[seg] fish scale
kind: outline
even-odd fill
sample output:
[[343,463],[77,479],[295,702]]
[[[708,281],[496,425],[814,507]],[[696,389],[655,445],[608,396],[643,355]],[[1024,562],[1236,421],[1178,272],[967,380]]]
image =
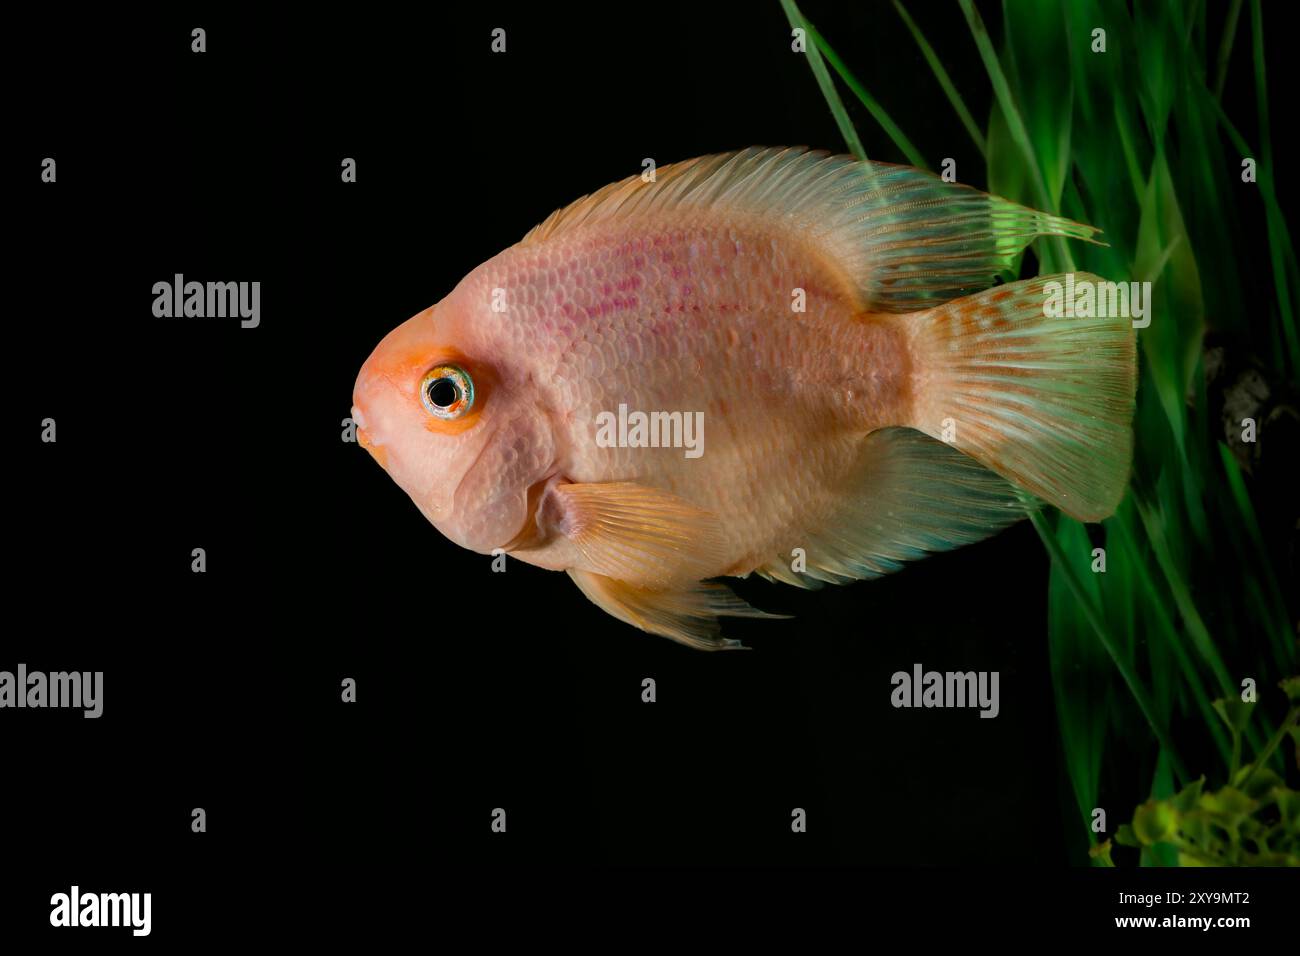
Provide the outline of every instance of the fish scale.
[[[631,241],[620,224],[595,224],[535,255],[528,246],[512,250],[485,266],[485,286],[497,281],[524,288],[518,314],[500,318],[537,331],[538,354],[530,357],[536,377],[580,384],[562,391],[559,412],[569,424],[559,470],[575,482],[640,480],[682,495],[722,518],[728,557],[718,573],[748,573],[774,553],[787,553],[797,542],[797,529],[823,506],[816,491],[845,477],[858,455],[850,443],[829,441],[836,433],[860,435],[889,421],[899,401],[902,336],[878,324],[851,321],[856,310],[846,283],[808,249],[780,241],[739,216],[736,222],[682,223]],[[600,449],[594,444],[596,416],[621,404],[640,410],[704,411],[707,452],[684,468],[678,449]],[[563,541],[531,553],[529,559],[563,567],[568,553]],[[796,313],[789,308],[794,287],[808,291],[808,312]],[[772,506],[789,519],[776,527],[757,512]],[[645,290],[633,303],[617,292],[619,285]],[[745,396],[728,415],[719,409],[735,396]],[[780,467],[790,461],[805,461],[806,467]],[[807,410],[807,422],[796,421],[801,408]]]

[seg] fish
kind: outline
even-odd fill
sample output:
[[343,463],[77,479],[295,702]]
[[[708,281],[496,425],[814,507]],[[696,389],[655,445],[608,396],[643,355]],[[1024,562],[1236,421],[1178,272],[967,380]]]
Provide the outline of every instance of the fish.
[[[566,573],[597,607],[634,628],[708,651],[742,646],[722,632],[723,617],[774,618],[736,595],[723,578],[759,577],[804,588],[875,578],[928,555],[980,541],[1047,505],[1088,523],[1112,514],[1125,493],[1132,456],[1136,377],[1135,332],[1130,319],[1103,308],[1052,309],[1068,279],[1075,291],[1103,284],[1088,272],[1003,282],[1031,241],[1043,236],[1101,244],[1100,230],[907,167],[798,147],[756,147],[692,159],[615,182],[556,211],[517,242],[471,271],[440,301],[396,326],[361,365],[351,400],[358,440],[444,537],[464,548]],[[698,425],[696,454],[682,448],[687,424]]]

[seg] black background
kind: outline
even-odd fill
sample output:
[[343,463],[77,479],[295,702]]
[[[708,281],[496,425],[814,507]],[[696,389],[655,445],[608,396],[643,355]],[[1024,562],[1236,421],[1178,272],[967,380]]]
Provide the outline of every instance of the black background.
[[[564,8],[469,5],[395,14],[367,8],[274,17],[201,9],[150,17],[31,16],[11,24],[13,108],[8,349],[17,467],[10,472],[10,615],[0,669],[105,671],[104,717],[28,709],[0,714],[7,929],[47,927],[51,892],[152,890],[156,938],[239,929],[229,906],[269,919],[303,904],[332,913],[318,928],[364,927],[374,907],[442,905],[419,889],[469,869],[495,889],[499,864],[714,864],[1017,865],[1012,874],[1058,873],[1073,862],[1064,827],[1077,818],[1060,765],[1045,638],[1047,559],[1029,524],[879,581],[809,593],[753,580],[737,590],[792,621],[727,623],[752,652],[705,655],[629,629],[591,605],[564,576],[511,561],[506,574],[442,539],[360,447],[340,441],[356,371],[379,339],[560,205],[641,167],[749,145],[843,145],[777,3]],[[885,4],[808,4],[804,9],[837,44],[927,156],[956,156],[960,178],[982,186],[983,169],[897,16]],[[931,669],[999,671],[1002,712],[893,710],[889,675],[919,662]],[[177,273],[198,281],[261,281],[262,324],[153,318],[151,286]],[[979,118],[987,114],[988,86],[956,8],[910,4]],[[903,159],[855,106],[869,155]],[[937,906],[989,881],[938,875]],[[57,419],[58,444],[39,444],[37,422]],[[791,808],[808,810],[808,834],[790,833]],[[508,810],[508,834],[490,832],[491,808]],[[43,157],[58,160],[58,183],[39,183]],[[358,183],[340,183],[341,158],[357,159]],[[190,53],[192,27],[206,28],[208,53]],[[508,53],[489,52],[494,26],[507,29]],[[208,833],[190,832],[192,808],[206,808]],[[339,701],[344,677],[358,681],[358,703]],[[658,703],[641,703],[642,678],[657,680]],[[207,549],[207,573],[190,572],[193,547]]]

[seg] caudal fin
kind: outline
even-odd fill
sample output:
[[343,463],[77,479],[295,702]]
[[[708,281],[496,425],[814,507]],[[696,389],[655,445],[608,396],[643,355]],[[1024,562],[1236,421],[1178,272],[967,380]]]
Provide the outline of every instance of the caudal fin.
[[1117,287],[1088,273],[1048,276],[1002,285],[905,318],[917,367],[911,426],[951,444],[1003,477],[1082,521],[1097,521],[1113,513],[1126,491],[1133,449],[1132,425],[1136,384],[1135,333],[1128,315],[1064,315],[1068,292],[1092,285],[1092,306],[1072,311],[1128,312],[1115,306],[1119,297],[1105,295]]

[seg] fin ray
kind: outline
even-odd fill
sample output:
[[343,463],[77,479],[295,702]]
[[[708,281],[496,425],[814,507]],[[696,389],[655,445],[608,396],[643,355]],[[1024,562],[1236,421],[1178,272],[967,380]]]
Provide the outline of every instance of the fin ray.
[[[1023,280],[938,307],[908,324],[918,363],[926,368],[911,423],[936,438],[943,434],[945,420],[952,421],[954,445],[1017,485],[1082,521],[1097,521],[1114,512],[1126,489],[1133,448],[1132,424],[1136,386],[1136,336],[1129,316],[1049,316],[1046,307],[1055,282],[1068,289],[1066,275]],[[1104,280],[1086,273],[1074,273],[1070,281],[1099,289]]]
[[805,549],[806,570],[794,571],[786,557],[780,555],[757,570],[766,578],[805,587],[877,577],[897,570],[908,561],[984,539],[1025,516],[1025,502],[1010,483],[949,445],[909,428],[886,428],[872,432],[864,441],[858,469],[850,478],[839,509],[803,542],[795,542]]
[[687,209],[734,209],[780,222],[840,266],[856,295],[858,311],[897,313],[915,311],[984,289],[1037,236],[1056,235],[1092,241],[1098,229],[1038,211],[907,166],[864,161],[816,150],[755,147],[731,153],[710,155],[659,168],[652,183],[636,175],[609,185],[553,213],[524,237],[522,244],[533,244],[588,225]]
[[618,580],[654,587],[694,581],[713,574],[722,563],[723,533],[717,517],[666,491],[632,482],[559,484],[554,488],[554,505],[558,510],[558,530],[569,538],[584,558],[585,569]]
[[739,641],[722,637],[719,616],[774,619],[784,617],[757,610],[723,584],[712,582],[700,582],[680,588],[655,590],[591,572],[570,569],[568,573],[583,593],[602,610],[621,621],[649,633],[665,637],[698,649],[709,650],[738,649],[743,647]]

